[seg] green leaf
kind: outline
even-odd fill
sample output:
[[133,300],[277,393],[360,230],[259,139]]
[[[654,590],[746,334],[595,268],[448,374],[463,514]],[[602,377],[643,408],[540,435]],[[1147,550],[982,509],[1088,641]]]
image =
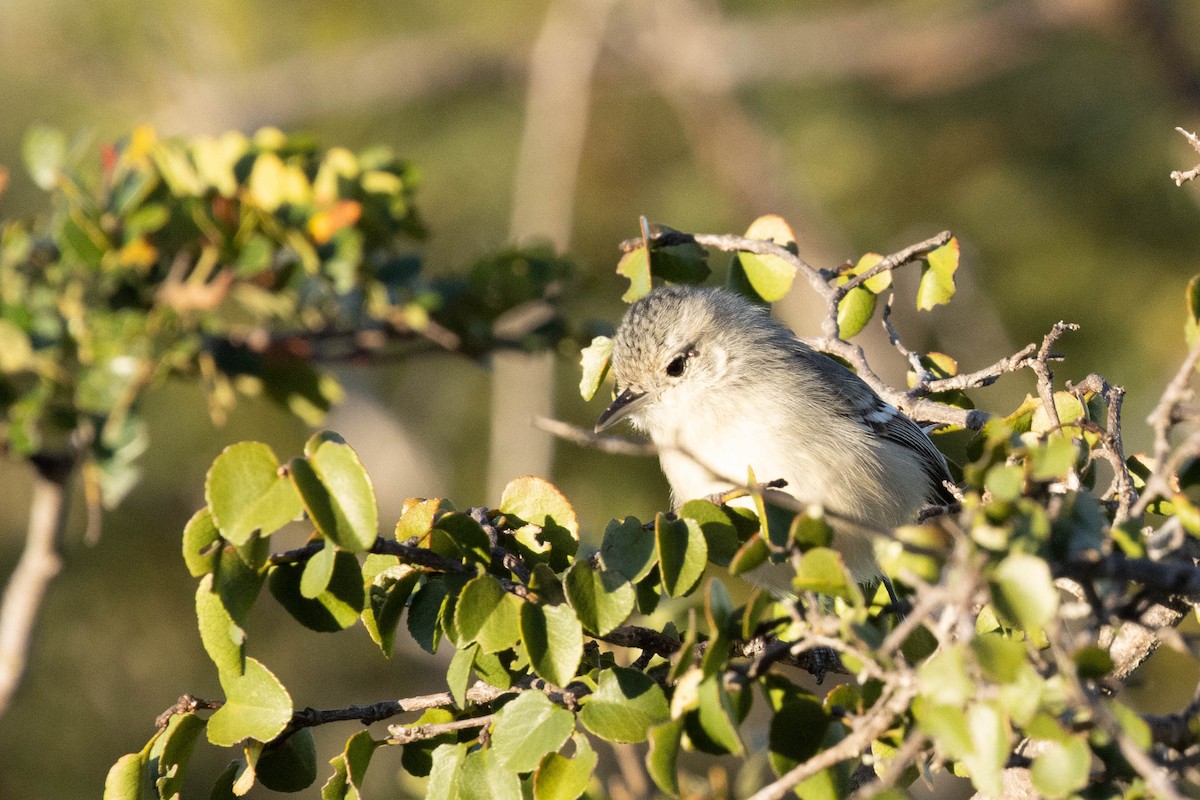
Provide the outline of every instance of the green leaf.
[[643,245],[624,254],[619,261],[616,270],[617,274],[630,279],[630,286],[622,296],[623,301],[631,303],[649,294],[651,287],[650,255],[647,247]]
[[466,584],[459,596],[455,608],[455,623],[462,643],[478,642],[484,653],[494,653],[512,647],[520,637],[518,618],[522,603],[518,598],[506,591],[497,579],[485,573],[473,579]]
[[[456,734],[452,731],[430,738],[404,745],[401,760],[402,768],[411,775],[422,777],[428,777],[433,766],[433,751],[442,744],[453,744],[457,739]],[[410,725],[416,727],[449,722],[455,719],[454,713],[444,708],[433,708],[426,711]]]
[[473,643],[456,650],[447,669],[446,676],[447,685],[455,705],[461,709],[466,708],[466,694],[471,668],[479,649],[478,645]]
[[426,800],[456,800],[460,797],[459,788],[462,772],[462,766],[467,753],[467,745],[463,743],[446,743],[440,745],[433,750],[431,758],[432,762],[426,792]]
[[992,797],[1002,796],[1001,774],[1007,762],[1012,736],[1006,717],[993,703],[979,702],[968,706],[966,720],[972,748],[960,758],[970,772],[972,782],[977,789]]
[[600,549],[601,559],[606,569],[614,571],[624,576],[633,583],[638,583],[647,577],[658,562],[655,533],[643,529],[641,522],[632,517],[627,517],[622,521],[610,520],[605,529]]
[[998,464],[988,470],[985,480],[985,487],[996,500],[1012,502],[1019,498],[1022,494],[1025,480],[1023,470],[1018,465]]
[[235,622],[218,593],[213,590],[213,577],[210,573],[201,580],[196,593],[196,612],[202,643],[209,657],[217,667],[219,674],[242,675],[244,658],[245,631]]
[[699,750],[717,755],[727,753],[741,755],[745,752],[737,728],[737,716],[728,693],[722,685],[721,675],[711,675],[700,682],[698,689],[698,706],[695,712],[687,716],[686,730],[694,746]]
[[197,740],[205,728],[205,722],[194,713],[172,715],[166,727],[156,739],[149,750],[147,773],[154,782],[160,798],[176,798],[182,790],[187,766]]
[[326,439],[305,459],[293,459],[290,465],[292,479],[314,524],[328,538],[344,550],[357,552],[369,549],[374,543],[378,533],[378,512],[372,484],[356,453],[348,444]]
[[265,564],[268,541],[254,533],[247,545],[237,548],[227,544],[219,551],[216,570],[212,574],[216,591],[235,622],[242,624],[246,621],[262,587],[265,573],[259,569]]
[[613,340],[606,336],[598,336],[593,338],[590,344],[581,350],[581,377],[579,387],[580,394],[585,401],[591,401],[599,389],[610,367],[613,347]]
[[[757,254],[740,251],[734,254],[727,283],[730,288],[754,300],[770,304],[781,299],[790,291],[796,272],[796,265],[774,254]],[[788,223],[779,215],[768,214],[755,219],[744,234],[745,238],[770,241],[792,252],[796,252],[794,233]]]
[[1058,596],[1048,564],[1035,556],[1017,552],[1008,556],[995,569],[989,582],[994,606],[998,613],[1011,625],[1030,632],[1040,631],[1054,616],[1058,607]]
[[246,657],[243,675],[233,676],[223,672],[219,674],[226,697],[225,704],[209,718],[207,726],[208,740],[216,746],[229,747],[244,739],[252,739],[262,742],[269,741],[282,732],[291,718],[293,711],[292,700],[286,689],[268,669],[255,659]]
[[670,717],[670,711],[661,687],[650,677],[636,670],[619,667],[614,667],[600,672],[596,690],[585,698],[583,707],[579,714],[579,720],[590,732],[608,741],[633,743],[646,740],[650,727],[667,721]]
[[918,668],[918,677],[922,696],[936,704],[948,706],[962,706],[975,695],[976,687],[967,670],[962,645],[954,645],[934,654]]
[[1051,434],[1044,443],[1029,448],[1029,460],[1032,479],[1042,481],[1058,480],[1067,475],[1074,465],[1076,458],[1076,448],[1071,438],[1061,434]]
[[649,748],[645,760],[648,774],[661,791],[673,797],[678,797],[680,793],[677,762],[684,730],[684,721],[682,717],[652,726],[648,730]]
[[685,518],[668,521],[665,515],[659,513],[655,521],[655,535],[659,557],[661,583],[666,593],[672,597],[680,597],[689,593],[698,583],[704,572],[707,561],[707,543],[699,524],[694,520]]
[[[421,576],[420,571],[406,565],[402,566],[391,567],[397,572],[386,572],[373,578],[371,584],[366,586],[367,600],[362,609],[362,624],[385,657],[391,658],[391,651],[396,639],[396,629],[408,603],[408,598]],[[368,562],[373,557],[367,556]]]
[[847,571],[841,556],[838,552],[829,548],[815,548],[803,554],[793,582],[794,589],[798,592],[811,591],[833,597],[841,597],[856,606],[863,605],[862,594],[854,580]]
[[1115,666],[1112,658],[1108,651],[1095,645],[1089,645],[1079,648],[1072,656],[1080,677],[1087,680],[1098,680],[1103,678],[1111,672]]
[[713,563],[727,567],[741,545],[738,534],[738,529],[724,509],[709,501],[700,499],[687,502],[679,509],[678,516],[694,520],[700,527],[704,534],[708,551],[708,559]]
[[184,530],[182,548],[183,556],[190,574],[198,578],[215,570],[219,552],[219,533],[208,508],[203,508],[195,513],[189,520]]
[[469,559],[479,564],[488,565],[492,560],[491,545],[488,535],[479,522],[464,513],[455,511],[444,514],[435,522],[435,528],[448,534],[460,552]]
[[871,319],[876,307],[876,296],[861,285],[849,290],[838,304],[837,317],[838,337],[844,340],[848,340],[862,331]]
[[272,595],[293,618],[310,629],[321,632],[335,632],[352,626],[359,618],[365,602],[365,593],[360,565],[353,554],[343,551],[336,551],[328,543],[325,549],[334,553],[332,574],[325,589],[312,599],[303,594],[303,581],[308,572],[305,564],[281,564],[271,568],[267,585]]
[[300,728],[281,743],[274,743],[265,749],[259,759],[255,769],[258,781],[265,787],[274,791],[292,793],[302,791],[314,783],[317,777],[318,771],[315,745],[310,728]]
[[980,665],[990,679],[999,683],[1011,683],[1017,679],[1023,666],[1027,663],[1027,656],[1024,642],[1008,638],[998,633],[984,633],[976,636],[970,642],[971,649]]
[[586,560],[577,560],[564,576],[564,585],[567,599],[586,630],[595,635],[605,635],[624,622],[633,611],[637,595],[632,584],[622,575],[615,571],[599,571],[591,567]]
[[255,531],[268,535],[302,514],[303,507],[291,481],[281,473],[279,461],[269,446],[256,442],[241,442],[225,448],[214,461],[206,477],[205,488],[206,502],[223,537],[237,546],[247,543]]
[[452,510],[452,506],[445,500],[435,498],[433,499],[406,500],[401,516],[396,525],[394,535],[397,541],[403,542],[410,539],[421,540],[429,534],[439,516]]
[[539,527],[538,540],[551,547],[550,566],[557,571],[565,570],[577,551],[579,542],[578,521],[573,507],[555,486],[542,478],[527,476],[512,480],[503,491],[499,508],[502,513]]
[[66,158],[66,137],[61,131],[47,126],[35,125],[26,133],[23,143],[22,152],[25,165],[35,185],[45,191],[50,191],[56,187]]
[[516,772],[510,771],[501,765],[492,749],[482,749],[470,753],[463,759],[457,781],[457,800],[523,800],[521,783]]
[[1188,283],[1185,294],[1186,319],[1185,324],[1185,338],[1189,348],[1194,347],[1197,340],[1200,336],[1200,275],[1195,275]]
[[829,715],[817,698],[793,692],[787,698],[771,718],[768,737],[769,747],[769,762],[776,775],[782,775],[818,752],[825,738],[830,722]]
[[419,588],[413,596],[407,619],[407,626],[410,634],[420,647],[431,654],[435,653],[441,638],[441,616],[446,605],[449,592],[444,580],[429,580]]
[[1031,779],[1034,787],[1041,796],[1048,798],[1060,798],[1072,795],[1087,786],[1092,756],[1084,735],[1077,735],[1062,741],[1050,741],[1035,759],[1031,769]]
[[303,597],[309,599],[314,599],[322,594],[328,586],[333,574],[338,551],[331,541],[325,540],[325,546],[311,557],[304,565],[300,585],[300,592]]
[[360,731],[349,739],[343,752],[331,759],[330,763],[334,768],[334,773],[322,788],[321,796],[322,800],[362,800],[361,787],[374,750],[382,743],[374,741],[368,731]]
[[730,573],[734,575],[745,575],[767,562],[770,555],[770,548],[766,541],[760,533],[756,533],[747,540],[739,549],[731,560],[729,567]]
[[519,626],[521,639],[529,656],[530,664],[537,675],[550,684],[561,687],[565,686],[574,678],[582,657],[583,649],[583,636],[582,627],[573,610],[566,605],[544,606],[527,602],[521,605]]
[[1135,746],[1144,751],[1151,747],[1153,740],[1152,733],[1146,721],[1136,712],[1127,706],[1115,700],[1109,700],[1107,703],[1109,710],[1123,730],[1128,735]]
[[547,753],[558,751],[574,731],[574,714],[551,702],[542,692],[526,691],[497,711],[491,734],[491,747],[501,767],[517,773],[532,772]]
[[105,779],[103,800],[141,800],[147,791],[143,787],[143,781],[146,774],[142,753],[131,753],[123,756],[110,768]]
[[938,305],[948,303],[955,291],[954,274],[958,267],[960,251],[958,239],[953,237],[948,243],[927,254],[926,259],[917,293],[917,309],[922,310],[929,310]]
[[533,791],[533,800],[577,800],[586,790],[598,760],[597,754],[590,748],[586,737],[577,734],[573,739],[575,750],[574,758],[568,758],[558,753],[550,753],[542,759],[534,776]]

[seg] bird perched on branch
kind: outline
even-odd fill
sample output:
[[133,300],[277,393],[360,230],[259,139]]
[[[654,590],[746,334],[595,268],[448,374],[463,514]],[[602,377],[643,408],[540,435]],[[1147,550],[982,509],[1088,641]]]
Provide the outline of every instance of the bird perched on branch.
[[872,582],[880,576],[870,537],[911,521],[919,508],[928,503],[948,503],[954,500],[945,482],[952,481],[945,459],[917,424],[879,397],[862,379],[834,360],[812,349],[761,307],[726,289],[670,285],[657,288],[630,306],[615,336],[611,363],[618,394],[596,423],[597,433],[626,418],[651,437],[676,503],[725,492],[746,483],[750,468],[759,481],[786,480],[785,492],[800,503],[821,505],[834,531],[834,543],[857,582]]

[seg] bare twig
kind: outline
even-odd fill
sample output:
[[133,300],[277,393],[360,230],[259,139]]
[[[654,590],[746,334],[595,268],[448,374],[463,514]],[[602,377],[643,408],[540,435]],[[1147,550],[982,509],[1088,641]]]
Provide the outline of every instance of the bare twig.
[[24,549],[5,589],[0,610],[0,717],[8,710],[26,668],[31,640],[38,614],[51,583],[62,568],[61,546],[69,499],[68,487],[74,470],[73,460],[46,459],[36,465],[30,513]]
[[482,716],[466,718],[443,723],[434,723],[416,726],[407,726],[397,725],[388,727],[390,735],[386,742],[391,745],[403,745],[434,738],[443,734],[472,729],[485,727],[491,724],[495,719],[495,713]]
[[637,456],[655,456],[659,451],[651,444],[609,435],[597,434],[585,428],[562,421],[542,416],[533,418],[533,424],[559,438],[579,446],[598,450],[610,454]]

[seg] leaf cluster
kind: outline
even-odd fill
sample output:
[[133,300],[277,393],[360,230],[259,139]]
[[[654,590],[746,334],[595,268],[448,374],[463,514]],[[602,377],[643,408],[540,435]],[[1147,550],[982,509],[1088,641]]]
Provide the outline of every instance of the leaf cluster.
[[[50,211],[40,219],[0,222],[0,447],[40,465],[53,463],[69,471],[79,465],[107,506],[116,503],[137,481],[136,459],[147,443],[138,403],[146,388],[174,375],[202,385],[213,420],[221,422],[242,395],[264,395],[314,426],[343,392],[322,362],[382,354],[385,346],[429,344],[476,356],[499,346],[547,347],[563,334],[554,301],[571,272],[568,263],[541,251],[511,251],[480,261],[463,281],[425,277],[417,246],[426,234],[414,201],[419,173],[386,148],[322,150],[311,138],[265,128],[250,136],[231,131],[215,137],[163,138],[144,126],[116,144],[95,149],[49,128],[33,128],[23,148],[29,173],[48,197]],[[507,332],[496,328],[503,316],[536,303],[538,316]]]
[[[569,797],[598,794],[596,741],[645,744],[644,770],[659,791],[676,797],[704,784],[685,768],[683,752],[737,756],[752,771],[753,705],[765,709],[767,759],[773,774],[759,796],[899,796],[917,777],[947,770],[967,777],[982,794],[998,796],[1015,769],[1045,797],[1171,795],[1173,782],[1195,781],[1196,707],[1166,718],[1138,715],[1113,694],[1161,640],[1192,654],[1174,628],[1181,602],[1200,594],[1200,573],[1192,561],[1200,525],[1194,492],[1200,436],[1179,434],[1193,417],[1187,388],[1200,357],[1196,346],[1155,412],[1155,451],[1127,458],[1122,449],[1119,390],[1097,376],[1060,388],[1053,381],[1053,342],[1070,327],[1060,324],[1042,341],[990,367],[963,374],[950,356],[897,349],[913,370],[908,392],[879,386],[898,406],[931,412],[944,428],[964,419],[970,435],[954,506],[929,509],[913,524],[877,533],[877,557],[899,596],[855,583],[843,565],[827,516],[773,491],[772,476],[755,476],[725,496],[690,501],[673,513],[609,521],[594,553],[581,546],[580,523],[569,501],[545,479],[526,477],[509,484],[497,508],[460,511],[444,499],[410,499],[390,535],[379,537],[374,491],[353,450],[333,433],[318,434],[285,465],[262,443],[235,444],[215,460],[206,483],[206,504],[184,531],[184,557],[198,582],[196,610],[201,636],[226,694],[219,702],[182,704],[142,751],[125,756],[110,773],[107,797],[171,796],[186,772],[186,754],[202,730],[213,746],[241,748],[213,796],[241,796],[255,783],[290,792],[311,784],[320,772],[307,728],[348,719],[374,723],[407,713],[421,716],[390,726],[386,737],[359,731],[332,760],[322,797],[357,797],[374,750],[398,745],[407,774],[426,777],[428,797]],[[246,617],[265,587],[300,625],[329,633],[362,626],[387,657],[402,630],[428,653],[452,646],[445,693],[327,711],[297,711],[285,687],[247,651]],[[888,272],[916,263],[925,271],[918,299],[949,299],[958,250],[949,236],[833,270],[815,271],[775,241],[685,234],[647,227],[621,267],[635,281],[701,278],[709,246],[736,252],[732,283],[772,293],[770,275],[743,254],[768,255],[822,285],[836,330],[849,336],[837,313],[859,287],[886,297],[883,316],[894,299]],[[1033,373],[1037,391],[1006,415],[962,416],[974,391],[1021,369]],[[312,528],[311,542],[297,550],[271,553],[270,533],[299,518]],[[789,596],[763,592],[744,580],[768,568],[786,573]],[[818,343],[876,381],[861,353],[837,336]],[[603,382],[603,340],[585,356],[585,395]],[[852,676],[822,696],[796,670]],[[654,270],[659,247],[673,248],[664,273]],[[1163,609],[1177,609],[1163,624],[1149,621]]]

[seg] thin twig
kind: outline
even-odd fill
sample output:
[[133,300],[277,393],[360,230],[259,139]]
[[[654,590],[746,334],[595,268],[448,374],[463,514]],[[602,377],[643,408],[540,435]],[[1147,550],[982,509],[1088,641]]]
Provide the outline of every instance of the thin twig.
[[633,456],[657,456],[658,450],[651,444],[609,435],[597,434],[585,428],[562,421],[542,416],[533,417],[533,425],[563,440],[579,446],[594,449],[604,453]]
[[888,688],[891,694],[882,698],[853,724],[849,733],[838,743],[822,751],[790,770],[777,780],[769,784],[750,796],[749,800],[779,800],[789,794],[797,784],[827,768],[846,760],[857,757],[870,747],[871,742],[890,728],[895,717],[905,711],[917,693],[917,683],[914,676],[909,673],[891,676]]

